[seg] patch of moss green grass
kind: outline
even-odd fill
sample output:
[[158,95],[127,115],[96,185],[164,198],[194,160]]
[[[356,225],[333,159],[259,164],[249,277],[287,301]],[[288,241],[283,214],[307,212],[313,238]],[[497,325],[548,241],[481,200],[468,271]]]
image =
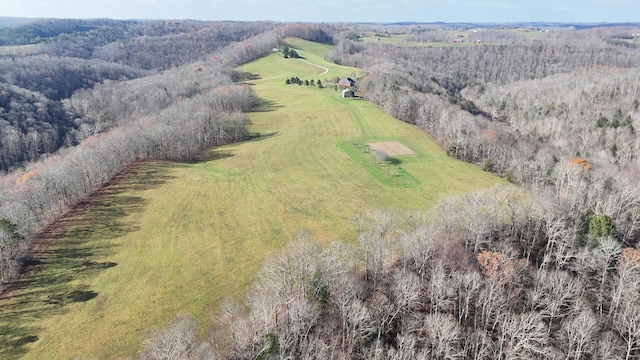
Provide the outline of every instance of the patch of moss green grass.
[[405,188],[415,187],[420,185],[420,181],[408,172],[402,166],[403,161],[410,158],[406,156],[393,157],[383,160],[377,157],[368,150],[367,145],[353,141],[345,141],[338,144],[339,148],[349,155],[353,161],[361,166],[377,180],[388,187]]
[[[20,284],[20,289],[0,300],[0,358],[49,359],[95,358],[104,359],[137,356],[147,332],[167,325],[177,313],[192,313],[202,326],[201,336],[223,299],[230,297],[242,300],[267,255],[283,247],[300,229],[307,229],[323,244],[334,240],[355,241],[355,232],[349,222],[356,214],[380,208],[402,211],[430,209],[442,196],[465,193],[505,182],[475,166],[451,159],[429,136],[416,127],[393,119],[376,106],[362,99],[344,99],[331,85],[324,88],[286,85],[284,81],[292,76],[322,80],[347,76],[361,70],[327,63],[322,55],[333,47],[295,39],[286,40],[306,60],[320,67],[274,53],[241,67],[239,71],[248,75],[263,104],[250,113],[252,138],[244,142],[213,148],[204,152],[200,162],[188,164],[157,162],[138,164],[118,182],[97,194],[71,217],[58,224],[62,229],[50,235],[49,246],[41,250],[38,271]],[[382,140],[400,141],[418,154],[401,160],[405,184],[398,186],[384,182],[344,149],[347,143],[355,141],[361,144]]]

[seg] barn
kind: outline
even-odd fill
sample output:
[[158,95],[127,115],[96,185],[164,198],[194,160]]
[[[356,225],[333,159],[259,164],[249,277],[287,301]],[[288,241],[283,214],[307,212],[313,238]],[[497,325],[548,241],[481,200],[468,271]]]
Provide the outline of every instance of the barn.
[[350,98],[355,97],[355,94],[353,90],[349,89],[345,89],[343,90],[342,91],[342,97],[345,98]]

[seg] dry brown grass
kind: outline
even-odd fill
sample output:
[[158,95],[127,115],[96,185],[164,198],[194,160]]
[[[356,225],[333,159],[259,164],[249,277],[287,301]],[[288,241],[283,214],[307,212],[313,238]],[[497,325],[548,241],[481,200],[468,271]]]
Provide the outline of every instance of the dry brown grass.
[[378,150],[382,151],[391,157],[396,156],[400,156],[415,155],[415,152],[410,149],[402,143],[395,141],[387,141],[383,142],[368,143],[367,145],[371,151]]

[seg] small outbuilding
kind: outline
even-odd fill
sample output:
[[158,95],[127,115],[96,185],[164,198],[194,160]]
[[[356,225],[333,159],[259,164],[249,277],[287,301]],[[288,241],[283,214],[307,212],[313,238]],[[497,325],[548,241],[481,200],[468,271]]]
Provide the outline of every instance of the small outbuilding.
[[352,78],[340,78],[338,82],[338,86],[348,88],[354,86],[355,82]]
[[342,97],[345,98],[350,98],[355,97],[355,94],[353,90],[349,89],[345,89],[343,90],[342,91]]

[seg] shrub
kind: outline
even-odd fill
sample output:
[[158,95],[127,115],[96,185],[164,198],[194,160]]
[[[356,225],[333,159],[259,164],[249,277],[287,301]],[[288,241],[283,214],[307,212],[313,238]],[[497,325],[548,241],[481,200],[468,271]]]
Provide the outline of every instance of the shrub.
[[592,237],[597,239],[605,237],[615,237],[617,233],[615,226],[612,220],[608,215],[603,214],[598,216],[594,215],[590,215],[588,222],[588,234]]

